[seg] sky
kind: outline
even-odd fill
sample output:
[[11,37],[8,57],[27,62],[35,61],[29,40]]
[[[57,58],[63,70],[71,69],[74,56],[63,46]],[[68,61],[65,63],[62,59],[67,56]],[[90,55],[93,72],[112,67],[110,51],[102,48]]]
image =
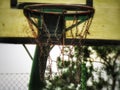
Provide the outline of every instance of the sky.
[[[4,44],[0,43],[0,73],[30,73],[31,71],[32,65],[32,61],[25,49],[22,44]],[[57,68],[56,63],[57,56],[59,56],[61,52],[60,53],[60,49],[61,47],[56,45],[50,52],[50,58],[49,56],[47,65],[51,64],[52,66],[52,70],[53,72],[57,72]],[[35,48],[36,45],[26,45],[26,46],[33,58],[34,58]],[[50,61],[51,59],[52,61],[52,62]]]
[[[21,44],[15,45],[17,44],[0,44],[0,73],[30,73],[32,64],[32,60],[31,59],[28,55],[24,48]],[[32,56],[34,56],[35,45],[27,45],[27,47],[29,50]]]

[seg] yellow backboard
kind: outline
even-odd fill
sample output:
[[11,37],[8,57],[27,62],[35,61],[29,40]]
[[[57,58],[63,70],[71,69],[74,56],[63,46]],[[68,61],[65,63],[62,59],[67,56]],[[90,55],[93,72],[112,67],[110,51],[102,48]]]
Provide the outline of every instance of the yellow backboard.
[[[90,27],[90,33],[87,37],[88,43],[88,45],[91,44],[95,45],[95,43],[100,44],[114,44],[112,45],[120,44],[120,30],[119,26],[120,22],[120,0],[93,0],[93,5],[95,9],[95,14],[92,23]],[[23,13],[22,9],[14,9],[10,7],[10,0],[1,0],[0,5],[0,42],[15,43],[27,43],[27,38],[31,38],[35,37],[33,36],[28,24],[28,23]],[[74,4],[83,4],[87,1],[83,0],[18,0],[18,2],[31,2],[48,3],[57,3]],[[18,41],[15,42],[16,38]],[[29,41],[28,42],[29,44]]]

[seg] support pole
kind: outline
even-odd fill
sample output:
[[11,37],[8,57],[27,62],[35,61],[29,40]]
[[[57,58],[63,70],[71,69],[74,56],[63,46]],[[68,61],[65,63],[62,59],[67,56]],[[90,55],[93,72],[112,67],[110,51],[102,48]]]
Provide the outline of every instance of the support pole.
[[31,59],[32,61],[33,59],[33,58],[26,46],[24,43],[23,46]]
[[50,46],[48,45],[44,46],[46,45],[42,46],[42,48],[38,45],[37,44],[35,54],[32,67],[31,72],[30,80],[29,85],[29,90],[42,90],[45,86],[45,78],[44,80],[46,66],[47,60],[50,50]]
[[29,90],[41,90],[39,88],[40,84],[40,80],[39,69],[39,62],[38,64],[39,60],[38,58],[39,56],[39,51],[40,53],[39,49],[40,50],[38,46],[36,46],[36,49],[34,57],[32,66],[30,79],[29,86]]

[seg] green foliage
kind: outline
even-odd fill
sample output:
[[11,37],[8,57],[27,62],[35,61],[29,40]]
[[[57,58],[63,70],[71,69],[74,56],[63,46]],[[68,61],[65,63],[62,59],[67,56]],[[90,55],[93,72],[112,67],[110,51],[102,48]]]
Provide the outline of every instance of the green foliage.
[[[54,79],[49,81],[50,85],[47,86],[47,90],[101,90],[104,88],[108,89],[109,90],[115,90],[115,87],[118,88],[115,83],[116,83],[120,74],[119,72],[120,68],[120,47],[118,46],[98,46],[100,47],[92,46],[85,46],[81,47],[75,46],[74,51],[75,49],[74,55],[75,56],[70,58],[75,58],[76,56],[76,61],[68,60],[63,61],[59,56],[57,61],[58,69],[63,73],[59,76],[56,76]],[[93,57],[91,57],[91,55],[93,52],[93,51],[97,58],[93,59]],[[97,67],[96,68],[95,63],[99,63],[100,67],[99,66]],[[95,61],[98,57],[99,61]],[[110,80],[112,80],[112,83],[110,83]],[[88,62],[90,64],[87,66]],[[88,49],[91,48],[93,49]],[[67,50],[66,52],[68,52]]]
[[[92,49],[96,51],[97,57],[101,58],[100,59],[99,63],[103,64],[102,65],[101,70],[96,72],[99,72],[98,77],[99,82],[93,81],[91,82],[93,82],[95,86],[92,87],[94,87],[93,90],[96,90],[95,88],[97,88],[97,90],[99,90],[100,90],[104,87],[106,87],[108,89],[109,86],[109,90],[115,90],[115,88],[120,88],[115,84],[118,82],[119,82],[117,78],[119,77],[120,73],[119,74],[120,68],[120,46],[101,46],[97,47],[93,46]],[[104,76],[108,79],[106,80],[103,78],[101,74],[103,72],[107,73],[106,74],[106,76]],[[112,81],[110,84],[110,80]]]
[[86,84],[87,76],[86,78],[87,72],[86,73],[87,70],[86,65],[87,64],[83,63],[81,65],[81,88],[82,90],[86,90],[86,85],[87,83]]
[[[120,54],[120,46],[103,46],[95,47],[96,46],[92,47],[97,53],[98,56],[103,59],[110,59],[108,58],[106,57],[111,54],[116,54],[114,55]],[[112,58],[114,58],[113,56]]]

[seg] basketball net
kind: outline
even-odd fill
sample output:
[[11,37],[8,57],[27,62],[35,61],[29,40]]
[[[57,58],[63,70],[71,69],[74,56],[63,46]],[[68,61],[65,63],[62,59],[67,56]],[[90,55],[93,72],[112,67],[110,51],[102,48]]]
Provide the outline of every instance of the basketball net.
[[[40,56],[47,57],[47,59],[45,62],[44,60],[40,59],[39,62],[39,66],[41,70],[40,71],[40,76],[41,80],[44,80],[45,74],[45,70],[46,68],[47,67],[46,76],[47,77],[51,77],[48,79],[51,79],[55,76],[52,69],[53,65],[52,65],[55,61],[57,66],[58,58],[63,61],[62,62],[63,68],[65,64],[64,63],[65,61],[76,62],[76,65],[80,65],[77,63],[81,63],[81,54],[79,51],[79,55],[76,57],[74,57],[74,52],[75,54],[74,48],[76,45],[75,39],[77,39],[78,40],[77,45],[79,48],[80,50],[83,46],[86,38],[89,33],[89,29],[92,21],[92,17],[87,20],[86,20],[80,24],[78,23],[82,22],[75,16],[73,16],[73,20],[69,21],[65,21],[65,27],[64,27],[62,32],[61,35],[59,35],[57,30],[58,30],[61,16],[58,16],[55,28],[54,32],[51,34],[47,25],[44,18],[44,15],[40,15],[40,16],[36,18],[32,17],[31,18],[32,14],[33,13],[28,14],[26,18],[27,18],[29,26],[33,35],[35,39],[36,44],[40,47]],[[54,42],[57,42],[59,49],[58,53],[59,52],[60,52],[58,56],[57,60],[53,60],[52,56],[50,55],[50,51],[51,51],[54,45],[53,41]],[[60,76],[62,75],[62,69],[57,68],[57,75]],[[71,45],[66,45],[66,38],[67,36],[70,40],[69,42],[70,44]],[[80,82],[80,79],[76,79],[78,83]],[[78,70],[78,77],[80,73],[80,70]],[[46,66],[46,61],[49,63],[47,64],[49,65]],[[55,39],[52,38],[52,36],[53,34]],[[62,12],[64,17],[64,13],[66,12]],[[41,39],[45,39],[45,43],[43,40]],[[58,52],[54,52],[55,55]],[[42,67],[40,66],[44,66],[44,68]],[[76,13],[77,15],[77,12]],[[51,22],[52,24],[52,21]]]

